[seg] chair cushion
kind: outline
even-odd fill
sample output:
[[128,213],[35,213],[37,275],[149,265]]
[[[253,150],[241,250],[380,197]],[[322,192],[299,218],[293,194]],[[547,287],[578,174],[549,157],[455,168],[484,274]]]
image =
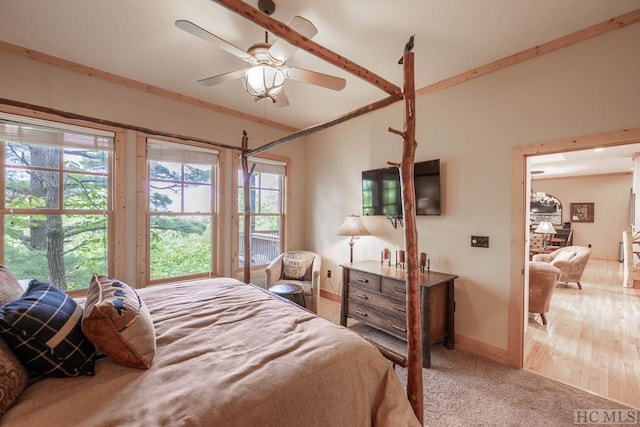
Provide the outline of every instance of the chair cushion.
[[283,267],[282,280],[306,280],[306,274],[313,261],[313,254],[297,253],[288,253],[283,256]]
[[91,280],[85,305],[85,313],[82,323],[82,330],[91,341],[110,358],[119,363],[126,366],[144,369],[149,368],[156,351],[155,330],[148,308],[134,288],[116,279],[103,275],[94,274]]
[[20,298],[0,307],[0,334],[29,372],[32,377],[44,376],[67,377],[82,375],[94,375],[94,365],[95,347],[84,335],[81,330],[82,308],[64,292],[49,284],[33,280],[24,294]]
[[0,337],[0,416],[7,411],[26,387],[28,382],[28,374],[25,368],[4,341]]
[[562,252],[558,253],[554,259],[554,261],[567,261],[574,257],[576,253],[572,251],[560,251]]
[[19,298],[23,293],[24,291],[17,280],[14,277],[10,271],[5,267],[0,265],[0,305],[3,305],[14,300]]

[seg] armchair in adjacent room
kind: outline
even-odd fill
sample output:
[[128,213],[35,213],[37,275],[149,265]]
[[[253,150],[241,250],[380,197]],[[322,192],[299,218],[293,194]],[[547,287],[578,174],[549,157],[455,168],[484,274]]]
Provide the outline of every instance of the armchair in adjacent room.
[[532,261],[549,263],[562,271],[558,282],[567,284],[571,282],[576,283],[579,289],[582,289],[580,282],[591,253],[591,249],[586,247],[578,246],[568,246],[556,250],[548,254],[537,254],[533,256]]
[[541,317],[543,326],[547,324],[547,320],[545,314],[550,310],[550,303],[554,288],[556,287],[561,274],[561,270],[548,263],[540,262],[529,262],[529,313],[539,313]]
[[321,257],[315,252],[298,250],[300,251],[294,251],[284,252],[271,262],[265,271],[266,276],[265,281],[267,289],[279,283],[290,283],[302,286],[305,303],[305,307],[311,311],[317,313],[320,294],[320,281]]

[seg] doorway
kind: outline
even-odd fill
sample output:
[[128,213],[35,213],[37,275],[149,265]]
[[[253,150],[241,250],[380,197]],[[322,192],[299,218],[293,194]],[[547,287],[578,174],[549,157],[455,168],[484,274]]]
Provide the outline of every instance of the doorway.
[[[527,346],[527,332],[550,332],[538,329],[527,331],[531,324],[527,308],[528,282],[527,266],[529,255],[527,220],[530,189],[531,169],[528,164],[529,157],[547,154],[590,149],[598,147],[612,147],[640,142],[640,129],[635,129],[630,132],[626,131],[546,142],[540,145],[514,148],[513,154],[514,176],[513,185],[514,205],[512,211],[514,244],[513,245],[514,253],[520,252],[523,257],[515,257],[512,263],[512,293],[510,315],[513,328],[510,329],[510,344],[518,345],[520,351],[510,351],[510,355],[518,354],[519,358],[519,366],[568,384],[597,394],[601,394],[618,401],[628,399],[617,399],[590,389],[587,382],[587,386],[574,385],[565,377],[551,373],[544,374],[541,369],[536,369],[532,362],[526,360],[533,346]],[[572,366],[567,354],[571,352],[580,353],[579,345],[587,332],[578,330],[576,343],[571,343],[570,351],[562,347],[570,340],[552,328],[551,332],[554,336],[556,347],[550,352],[565,361],[565,366],[560,371],[568,370],[576,378],[592,375],[588,370]],[[616,280],[617,269],[621,267],[616,256],[616,260],[603,260],[605,263],[596,263],[591,275],[593,281],[601,281],[598,277],[603,274],[612,277]],[[634,332],[631,340],[626,337],[617,340],[634,341],[639,344],[637,336],[640,332]],[[616,351],[614,338],[611,348],[607,348],[605,354]],[[633,400],[639,398],[631,396],[633,401],[625,404],[640,406],[640,402]],[[535,363],[550,363],[541,356]],[[640,298],[640,295],[632,295],[627,298]],[[596,365],[600,362],[593,359],[590,363]],[[575,292],[567,288],[568,292],[575,296]],[[594,369],[608,369],[597,365]],[[563,297],[557,297],[560,306]],[[518,235],[523,238],[517,243]],[[559,310],[571,311],[563,308]]]

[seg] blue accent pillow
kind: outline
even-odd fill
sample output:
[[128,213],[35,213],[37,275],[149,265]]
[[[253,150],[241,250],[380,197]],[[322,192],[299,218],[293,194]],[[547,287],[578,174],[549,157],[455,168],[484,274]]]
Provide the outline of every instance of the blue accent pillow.
[[95,346],[85,337],[81,330],[82,308],[64,292],[51,285],[33,280],[22,297],[0,307],[0,335],[11,348],[27,369],[32,378],[40,376],[67,377],[82,375],[94,375]]

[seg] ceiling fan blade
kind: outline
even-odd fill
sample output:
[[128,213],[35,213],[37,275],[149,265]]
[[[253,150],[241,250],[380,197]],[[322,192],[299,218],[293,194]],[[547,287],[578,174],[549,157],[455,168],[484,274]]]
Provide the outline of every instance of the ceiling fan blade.
[[206,86],[211,86],[215,85],[232,80],[238,79],[243,77],[248,69],[249,68],[243,68],[238,70],[203,79],[198,80],[197,83]]
[[345,79],[325,74],[295,67],[282,68],[288,78],[299,81],[316,85],[337,91],[343,90],[346,85],[346,81]]
[[283,107],[287,107],[289,105],[289,101],[283,87],[280,91],[275,97],[275,101],[274,106],[279,108]]
[[[269,50],[270,55],[277,60],[283,62],[287,60],[298,48],[290,44],[286,41],[282,39],[278,39],[271,47]],[[318,31],[316,27],[308,20],[300,16],[296,16],[289,22],[288,26],[309,39],[310,39],[316,35]]]
[[252,55],[221,38],[191,22],[186,20],[175,20],[175,26],[205,41],[214,43],[224,50],[231,54],[252,64],[257,64],[257,59]]

